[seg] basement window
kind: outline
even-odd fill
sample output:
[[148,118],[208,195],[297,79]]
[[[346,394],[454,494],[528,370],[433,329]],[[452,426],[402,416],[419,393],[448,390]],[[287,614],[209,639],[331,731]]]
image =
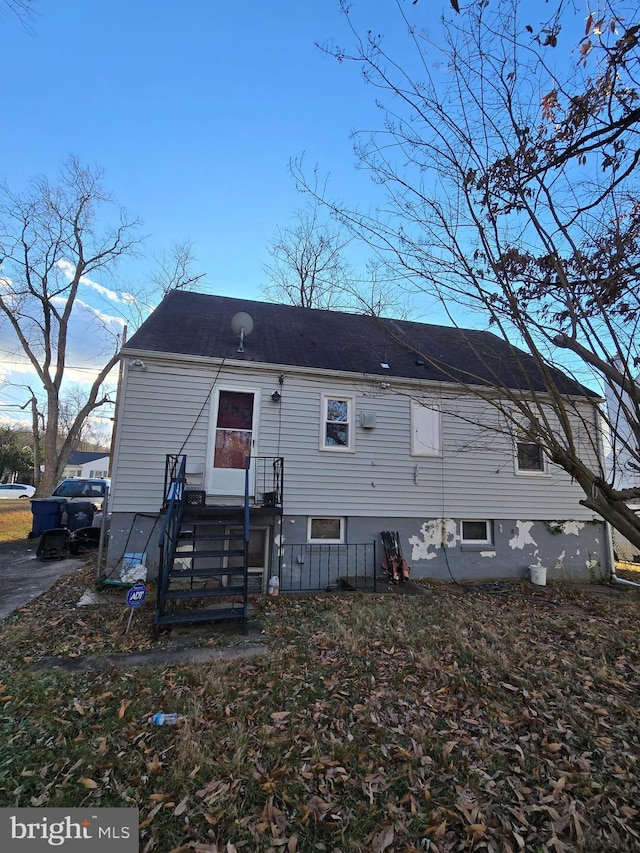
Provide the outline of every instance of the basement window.
[[493,543],[493,528],[491,520],[461,520],[461,544],[478,545],[489,545]]
[[307,539],[309,543],[340,544],[344,544],[344,518],[340,517],[309,517],[308,524]]

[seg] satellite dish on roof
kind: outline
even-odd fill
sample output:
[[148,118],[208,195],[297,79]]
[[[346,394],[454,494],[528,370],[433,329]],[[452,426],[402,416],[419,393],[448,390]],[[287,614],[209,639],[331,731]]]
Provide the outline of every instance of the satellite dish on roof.
[[239,343],[238,352],[244,352],[243,344],[244,344],[244,335],[250,335],[254,327],[254,321],[250,314],[241,311],[237,313],[232,317],[231,324],[232,329],[235,334],[239,335]]

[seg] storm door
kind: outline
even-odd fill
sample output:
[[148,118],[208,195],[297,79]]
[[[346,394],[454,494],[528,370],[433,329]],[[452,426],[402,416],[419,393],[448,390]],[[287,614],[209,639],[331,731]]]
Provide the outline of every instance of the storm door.
[[[208,482],[207,492],[216,495],[239,496],[244,495],[245,458],[252,455],[254,445],[255,423],[257,409],[255,392],[227,390],[218,391],[213,442],[213,463]],[[250,476],[250,492],[254,491]]]

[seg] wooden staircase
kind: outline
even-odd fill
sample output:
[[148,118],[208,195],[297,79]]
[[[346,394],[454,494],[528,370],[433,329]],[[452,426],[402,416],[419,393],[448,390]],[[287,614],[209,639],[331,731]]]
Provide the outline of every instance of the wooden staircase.
[[[160,542],[160,558],[156,612],[154,622],[154,639],[160,630],[178,624],[235,620],[247,622],[249,615],[249,582],[248,553],[251,513],[264,511],[264,507],[253,508],[249,499],[249,459],[245,473],[245,494],[243,504],[234,506],[206,506],[204,492],[187,489],[186,457],[167,457],[167,470],[165,476],[165,515]],[[269,511],[282,511],[278,507],[270,506]],[[282,494],[280,486],[275,493]],[[281,487],[281,463],[279,481]]]

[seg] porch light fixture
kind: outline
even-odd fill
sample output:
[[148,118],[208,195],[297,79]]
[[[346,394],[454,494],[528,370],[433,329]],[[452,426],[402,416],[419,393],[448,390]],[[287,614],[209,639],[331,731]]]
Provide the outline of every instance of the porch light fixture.
[[276,390],[272,393],[271,398],[275,403],[277,403],[281,400],[281,396],[280,392]]

